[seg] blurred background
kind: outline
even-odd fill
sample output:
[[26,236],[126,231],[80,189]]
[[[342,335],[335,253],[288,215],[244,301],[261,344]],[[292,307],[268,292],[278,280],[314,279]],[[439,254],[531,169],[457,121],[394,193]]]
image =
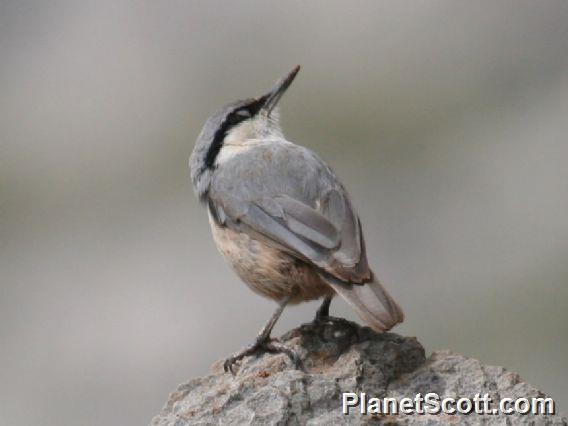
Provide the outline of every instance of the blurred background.
[[[556,398],[560,409],[568,412],[568,140],[568,3],[564,1],[402,1],[332,2],[96,1],[0,1],[0,425],[146,425],[180,382],[207,373],[210,364],[249,343],[275,306],[249,291],[226,266],[212,244],[206,215],[192,194],[186,161],[205,118],[225,102],[260,94],[296,63],[304,68],[280,105],[287,138],[316,150],[335,170],[350,191],[364,224],[370,260],[382,280],[407,312],[407,320],[395,332],[418,337],[428,351],[448,348],[518,372],[528,381]],[[276,335],[312,318],[316,303],[289,308],[276,328]],[[344,302],[333,303],[333,314],[355,318]]]

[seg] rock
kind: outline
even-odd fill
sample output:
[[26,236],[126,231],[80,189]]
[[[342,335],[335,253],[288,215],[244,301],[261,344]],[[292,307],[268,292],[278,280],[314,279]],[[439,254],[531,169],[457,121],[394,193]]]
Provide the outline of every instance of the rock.
[[458,424],[485,424],[568,425],[567,420],[560,415],[489,415],[407,414],[389,415],[360,413],[360,407],[351,408],[348,416],[342,413],[343,394],[365,392],[371,409],[371,397],[414,398],[417,393],[424,395],[433,392],[443,397],[471,397],[488,393],[494,402],[504,397],[517,398],[546,397],[543,393],[521,380],[519,376],[500,367],[482,365],[479,361],[447,351],[435,352],[426,360],[424,348],[416,339],[390,333],[380,334],[345,320],[337,320],[323,324],[306,324],[285,334],[280,340],[299,354],[304,364],[304,371],[293,369],[287,357],[282,354],[265,354],[258,357],[246,357],[237,368],[236,376],[223,372],[222,360],[213,365],[211,375],[182,384],[169,398],[161,413],[152,420],[151,426],[219,425],[356,425],[373,423],[413,425]]

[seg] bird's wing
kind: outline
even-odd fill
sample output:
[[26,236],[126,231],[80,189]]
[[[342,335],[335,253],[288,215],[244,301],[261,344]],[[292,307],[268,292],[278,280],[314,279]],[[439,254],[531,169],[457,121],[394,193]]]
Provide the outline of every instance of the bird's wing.
[[351,305],[360,317],[373,329],[380,332],[387,330],[404,319],[402,310],[372,273],[367,262],[365,246],[360,223],[346,192],[333,173],[317,156],[306,149],[288,144],[271,142],[226,161],[215,173],[208,194],[209,211],[217,224],[249,235],[315,266],[321,278]]
[[238,198],[227,193],[211,191],[209,198],[209,208],[215,220],[222,226],[227,226],[239,231],[251,233],[269,244],[276,246],[301,259],[316,266],[339,280],[351,283],[363,283],[369,281],[372,275],[367,262],[360,222],[352,207],[347,195],[340,185],[328,190],[316,200],[315,208],[296,198],[287,194],[280,194],[269,196]]

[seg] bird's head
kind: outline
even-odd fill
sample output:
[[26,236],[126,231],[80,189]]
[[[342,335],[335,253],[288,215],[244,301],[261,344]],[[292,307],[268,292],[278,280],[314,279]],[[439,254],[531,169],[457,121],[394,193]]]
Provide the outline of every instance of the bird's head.
[[301,66],[297,66],[284,77],[279,80],[270,91],[259,97],[236,101],[224,106],[209,117],[199,135],[190,158],[190,166],[191,178],[197,195],[202,199],[206,196],[210,182],[211,174],[216,166],[216,160],[224,145],[238,145],[252,139],[267,139],[273,136],[282,136],[278,118],[277,104],[296,76]]

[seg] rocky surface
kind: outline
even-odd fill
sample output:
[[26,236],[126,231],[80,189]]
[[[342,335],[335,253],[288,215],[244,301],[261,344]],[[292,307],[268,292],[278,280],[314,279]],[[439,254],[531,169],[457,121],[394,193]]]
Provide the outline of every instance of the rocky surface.
[[437,424],[544,425],[568,425],[567,419],[559,415],[434,415],[406,415],[360,414],[360,408],[352,408],[348,416],[342,413],[343,392],[366,393],[368,397],[407,397],[434,392],[443,397],[472,397],[476,394],[489,394],[494,401],[504,397],[517,398],[545,397],[543,393],[521,380],[519,376],[500,367],[482,365],[479,361],[446,351],[435,352],[426,360],[424,349],[416,339],[389,333],[379,335],[366,328],[344,320],[323,324],[306,324],[285,334],[280,340],[300,354],[303,364],[303,371],[292,368],[287,357],[282,354],[266,354],[256,357],[246,357],[237,368],[236,376],[223,372],[222,360],[213,365],[211,376],[190,380],[172,393],[161,413],[152,420],[151,426],[219,425],[349,425],[372,424],[433,425]]

